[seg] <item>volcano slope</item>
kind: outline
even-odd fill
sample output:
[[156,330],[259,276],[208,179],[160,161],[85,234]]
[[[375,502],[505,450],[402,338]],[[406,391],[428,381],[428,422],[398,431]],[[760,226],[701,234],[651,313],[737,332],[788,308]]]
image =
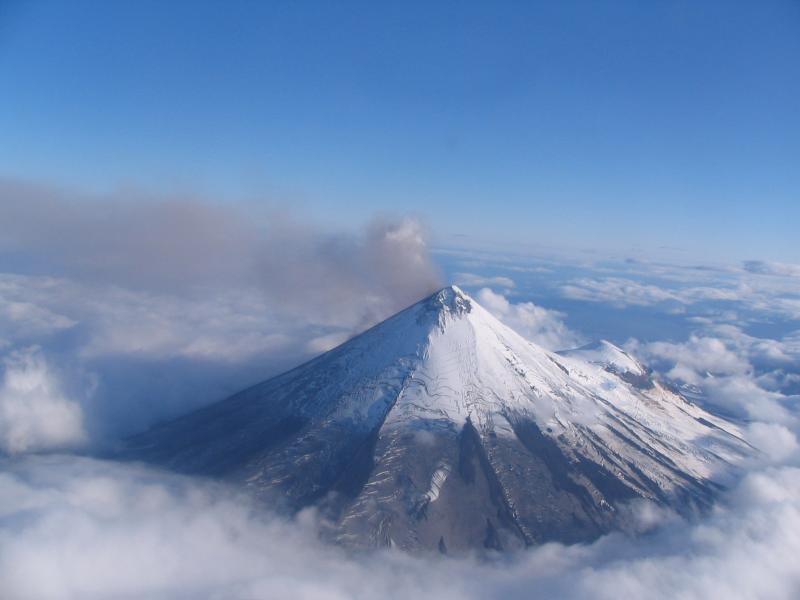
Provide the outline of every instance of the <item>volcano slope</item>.
[[329,526],[325,536],[354,547],[395,546],[409,551],[428,550],[457,553],[483,549],[507,550],[550,541],[570,543],[590,540],[625,523],[627,503],[642,498],[690,516],[709,508],[716,494],[737,472],[737,464],[753,452],[735,425],[702,410],[656,379],[633,358],[607,342],[558,355],[522,338],[453,285],[436,293],[313,360],[222,401],[131,438],[122,453],[127,458],[151,462],[184,473],[215,477],[242,484],[269,504],[290,511],[317,505]]

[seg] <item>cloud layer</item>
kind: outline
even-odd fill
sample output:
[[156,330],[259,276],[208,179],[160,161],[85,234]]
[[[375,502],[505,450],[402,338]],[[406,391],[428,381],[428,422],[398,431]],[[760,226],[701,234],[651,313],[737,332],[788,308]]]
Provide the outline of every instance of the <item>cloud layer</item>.
[[[645,597],[656,599],[760,598],[789,599],[800,593],[800,575],[794,562],[800,548],[800,470],[792,467],[770,468],[749,474],[708,519],[694,526],[675,520],[639,538],[615,533],[587,546],[545,545],[496,563],[438,557],[413,557],[389,551],[353,556],[316,540],[316,516],[309,512],[288,523],[259,510],[245,497],[223,487],[131,466],[67,457],[28,458],[3,467],[0,486],[0,596],[11,599],[172,598],[260,598],[354,599],[428,597],[460,599],[596,598]],[[642,506],[631,516],[652,527],[666,518]]]

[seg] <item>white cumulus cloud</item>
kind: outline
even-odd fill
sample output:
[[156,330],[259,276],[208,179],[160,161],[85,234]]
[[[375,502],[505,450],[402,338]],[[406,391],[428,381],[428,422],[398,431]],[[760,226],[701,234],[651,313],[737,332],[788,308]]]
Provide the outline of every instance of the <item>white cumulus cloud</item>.
[[767,455],[770,460],[778,462],[788,459],[794,455],[798,449],[798,442],[794,433],[786,427],[782,425],[774,423],[753,422],[748,426],[747,435],[748,439],[758,448]]
[[584,342],[580,335],[568,328],[564,321],[565,315],[560,312],[542,307],[530,302],[512,303],[504,295],[496,293],[489,288],[483,288],[476,294],[476,300],[489,311],[510,327],[528,339],[548,349],[557,350],[573,348]]
[[86,436],[83,425],[83,417],[80,405],[64,395],[54,374],[50,371],[44,358],[37,348],[12,353],[5,358],[3,383],[0,389],[0,448],[10,454],[70,447],[84,443]]

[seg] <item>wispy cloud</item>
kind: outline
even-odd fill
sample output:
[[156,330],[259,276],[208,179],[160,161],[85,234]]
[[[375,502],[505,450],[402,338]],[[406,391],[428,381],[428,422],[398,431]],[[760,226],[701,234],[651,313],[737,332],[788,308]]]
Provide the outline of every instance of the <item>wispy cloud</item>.
[[453,277],[455,283],[462,286],[469,287],[498,287],[508,289],[515,288],[515,283],[512,278],[504,276],[484,276],[473,273],[465,272],[460,273],[456,273]]
[[800,277],[800,265],[791,263],[774,262],[758,260],[750,260],[744,262],[743,266],[746,271],[757,274],[784,277]]
[[624,307],[634,305],[648,306],[661,303],[689,304],[701,301],[736,301],[743,298],[739,290],[723,287],[699,286],[684,288],[671,288],[620,277],[609,277],[607,278],[580,278],[562,286],[561,291],[564,296],[571,299],[598,302],[605,302],[618,307]]

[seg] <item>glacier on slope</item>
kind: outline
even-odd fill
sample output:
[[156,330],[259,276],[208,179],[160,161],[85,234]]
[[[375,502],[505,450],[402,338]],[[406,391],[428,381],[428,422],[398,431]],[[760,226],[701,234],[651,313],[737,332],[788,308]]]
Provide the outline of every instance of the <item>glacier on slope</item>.
[[545,350],[512,331],[455,286],[440,291],[309,362],[215,404],[131,438],[123,455],[181,471],[240,482],[258,495],[291,511],[317,505],[329,524],[326,536],[356,547],[394,546],[409,550],[428,549],[459,553],[481,548],[510,549],[549,541],[584,542],[623,525],[625,504],[640,497],[689,515],[710,507],[715,494],[736,471],[737,465],[752,452],[736,425],[709,414],[657,380],[634,359],[608,342],[560,354]]

